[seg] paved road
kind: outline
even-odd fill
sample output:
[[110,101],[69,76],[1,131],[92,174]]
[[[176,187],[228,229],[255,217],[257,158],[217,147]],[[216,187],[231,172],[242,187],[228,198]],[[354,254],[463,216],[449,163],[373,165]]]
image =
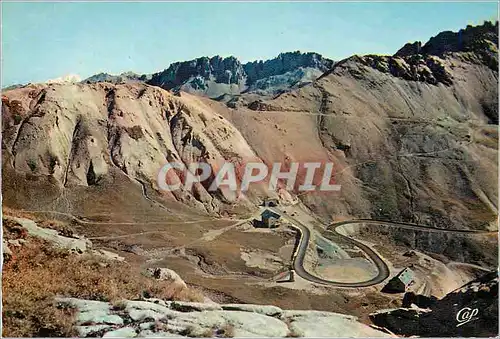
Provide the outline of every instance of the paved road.
[[285,219],[291,222],[293,226],[297,228],[301,234],[300,241],[293,258],[293,268],[299,276],[307,280],[315,283],[339,287],[368,287],[383,282],[389,275],[389,268],[381,258],[372,250],[367,246],[355,240],[337,233],[338,235],[342,237],[348,242],[362,249],[370,258],[376,266],[378,271],[377,276],[369,280],[353,283],[332,281],[318,277],[308,272],[303,265],[310,239],[310,229],[299,221],[291,216],[284,213],[277,208],[269,208],[279,214]]
[[356,240],[339,233],[337,230],[340,227],[351,224],[362,224],[366,223],[380,225],[390,226],[408,229],[433,232],[439,232],[461,234],[494,234],[498,232],[482,231],[442,229],[409,223],[383,221],[381,220],[362,219],[350,220],[329,224],[327,228],[332,228],[334,233],[345,241],[363,250],[372,261],[377,268],[378,272],[377,276],[371,279],[365,281],[349,283],[329,280],[318,277],[308,272],[303,265],[310,239],[311,229],[298,220],[285,213],[278,208],[268,208],[279,214],[285,219],[291,222],[293,227],[297,228],[301,234],[300,241],[297,248],[294,253],[293,262],[293,268],[298,275],[307,280],[315,283],[339,287],[347,287],[354,288],[367,287],[378,284],[382,282],[389,277],[390,272],[388,266],[380,256],[368,246]]
[[328,224],[328,228],[332,228],[335,230],[340,227],[351,224],[363,224],[365,223],[378,225],[391,226],[406,229],[417,230],[422,231],[443,233],[462,234],[495,234],[499,231],[483,231],[473,230],[451,229],[444,229],[428,226],[411,223],[400,222],[379,220],[373,219],[357,219],[353,220],[348,220],[340,222]]

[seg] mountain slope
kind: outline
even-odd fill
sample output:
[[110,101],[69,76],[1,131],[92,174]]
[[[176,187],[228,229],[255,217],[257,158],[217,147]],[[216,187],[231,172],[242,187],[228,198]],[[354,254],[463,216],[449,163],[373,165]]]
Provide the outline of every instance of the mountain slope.
[[[440,57],[435,55],[413,55],[406,57],[391,57],[355,56],[339,62],[312,85],[261,103],[253,108],[271,119],[278,115],[294,116],[303,114],[304,128],[314,119],[321,144],[339,164],[339,179],[346,188],[355,177],[357,187],[349,192],[355,196],[344,195],[351,213],[380,218],[401,219],[445,225],[451,223],[466,225],[479,213],[497,213],[496,199],[497,195],[496,172],[497,167],[498,71],[478,56],[484,52],[479,51],[448,52]],[[325,213],[337,213],[344,202],[338,201],[322,208]],[[249,119],[242,118],[243,122],[235,126],[245,130],[256,128]],[[298,136],[303,132],[281,120],[280,128],[291,130]],[[491,26],[488,46],[494,46],[496,26]],[[372,206],[370,214],[364,214],[361,201]],[[259,155],[259,146],[249,141]],[[412,68],[420,59],[423,66]],[[300,142],[313,143],[310,138]],[[321,114],[308,116],[304,113]]]
[[[268,163],[297,161],[334,162],[336,179],[342,186],[340,193],[304,193],[300,197],[313,212],[326,219],[356,217],[406,221],[455,228],[486,228],[497,214],[497,179],[498,68],[483,56],[496,49],[497,25],[485,24],[483,28],[474,30],[479,37],[458,50],[434,43],[424,48],[427,54],[398,53],[394,56],[354,56],[335,64],[316,81],[269,99],[232,109],[216,101],[184,93],[177,96],[159,88],[139,83],[120,84],[34,85],[6,92],[3,107],[3,150],[14,172],[47,177],[64,190],[96,186],[115,170],[151,189],[157,189],[156,176],[164,162],[178,159],[185,163],[202,160],[215,166],[226,160],[244,162],[254,158]],[[246,75],[258,85],[258,78],[269,79],[297,66],[283,54],[276,63],[258,63],[250,66],[261,70],[253,72],[233,58],[201,58],[192,62],[178,63],[153,77],[152,82],[165,87],[185,86],[186,81],[208,80],[241,89]],[[241,201],[231,192],[210,192],[199,184],[192,191],[163,194],[163,198],[183,202],[202,211],[212,213],[233,205],[247,206],[258,201],[258,197],[275,194],[258,185]],[[312,54],[297,62],[305,66],[327,67],[330,63]],[[8,204],[12,196],[6,195],[5,200]]]
[[[42,85],[28,87],[7,93],[8,97],[4,97],[3,114],[3,146],[5,158],[11,161],[10,165],[16,172],[45,177],[56,182],[62,190],[78,186],[98,186],[100,181],[110,174],[111,169],[120,171],[131,179],[158,189],[157,176],[162,166],[168,161],[180,161],[188,165],[192,162],[207,161],[214,166],[231,155],[243,158],[255,158],[251,148],[236,129],[215,112],[208,109],[194,97],[180,98],[158,88],[138,83],[118,85],[100,83],[88,85]],[[192,192],[174,192],[175,198],[203,210],[218,212],[218,202],[222,200],[229,202],[235,199],[234,192],[215,192],[212,198],[201,185],[195,185]],[[11,196],[6,195],[7,202]]]

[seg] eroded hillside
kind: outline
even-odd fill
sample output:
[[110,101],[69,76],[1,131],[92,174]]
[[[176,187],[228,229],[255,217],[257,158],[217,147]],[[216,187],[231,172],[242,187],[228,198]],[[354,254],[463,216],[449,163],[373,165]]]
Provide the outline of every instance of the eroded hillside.
[[[174,95],[165,90],[138,82],[125,84],[53,84],[31,85],[5,92],[2,99],[4,170],[11,171],[16,183],[4,185],[4,202],[16,207],[42,203],[40,199],[23,198],[19,187],[28,186],[37,177],[37,185],[49,184],[54,199],[63,192],[96,187],[107,182],[112,173],[120,173],[122,178],[142,187],[163,202],[180,202],[201,212],[218,213],[235,206],[249,208],[259,202],[262,197],[277,194],[255,184],[247,194],[239,195],[229,190],[207,191],[207,185],[195,184],[192,190],[159,192],[156,177],[166,161],[207,162],[215,169],[225,161],[240,162],[255,160],[270,163],[300,161],[331,162],[335,164],[335,181],[343,186],[340,192],[299,194],[300,199],[315,213],[326,220],[348,218],[370,218],[412,222],[447,228],[465,228],[486,229],[496,216],[498,141],[498,66],[496,56],[496,25],[486,24],[481,29],[467,28],[462,35],[467,38],[453,44],[455,36],[431,39],[427,45],[407,45],[394,56],[355,56],[337,63],[314,83],[286,92],[270,100],[260,100],[230,108],[220,102],[186,93]],[[282,198],[291,196],[285,192],[278,192]]]
[[[119,170],[131,180],[158,190],[157,176],[162,166],[167,162],[181,162],[187,165],[193,162],[208,162],[214,167],[230,157],[255,159],[255,153],[237,129],[214,110],[206,106],[195,97],[180,98],[158,88],[142,84],[111,85],[104,83],[87,85],[33,85],[6,93],[3,108],[3,143],[6,165],[18,173],[47,178],[47,182],[56,183],[59,190],[70,189],[76,186],[96,186],[109,175],[110,169]],[[196,183],[191,191],[163,192],[166,199],[176,199],[200,210],[210,212],[218,212],[221,201],[228,204],[237,199],[233,192],[220,190],[210,195],[202,185]],[[6,193],[6,201],[9,202],[10,195]],[[245,204],[245,198],[238,201]]]
[[[311,86],[306,86],[296,91],[285,93],[272,100],[254,102],[248,106],[257,112],[230,112],[231,120],[242,132],[259,156],[265,159],[271,157],[277,160],[285,154],[293,159],[308,157],[316,149],[327,152],[330,159],[337,163],[337,179],[343,186],[339,197],[328,197],[312,194],[302,196],[303,200],[318,213],[335,217],[352,215],[356,216],[409,221],[446,227],[451,226],[484,228],[497,214],[497,186],[498,68],[485,56],[497,49],[493,43],[495,35],[485,34],[488,52],[478,51],[449,52],[439,55],[419,55],[386,57],[366,56],[355,56],[338,63]],[[280,136],[275,144],[263,136],[272,132]],[[269,130],[265,132],[260,123],[268,120]],[[269,148],[281,146],[271,152]]]

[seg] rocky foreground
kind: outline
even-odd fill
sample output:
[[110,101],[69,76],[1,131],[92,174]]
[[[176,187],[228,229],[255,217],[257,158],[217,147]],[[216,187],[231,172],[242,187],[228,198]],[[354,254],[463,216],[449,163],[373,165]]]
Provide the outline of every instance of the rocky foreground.
[[[74,328],[80,337],[202,337],[284,337],[288,336],[301,337],[316,337],[320,336],[333,337],[345,336],[356,337],[381,337],[387,334],[357,321],[356,317],[336,313],[313,311],[287,311],[275,306],[243,304],[218,304],[212,301],[204,302],[170,301],[153,298],[137,300],[125,300],[112,302],[58,297],[55,301],[58,309],[76,309]],[[93,254],[104,260],[113,260],[122,261],[122,258],[107,251],[93,249],[90,241],[84,237],[72,235],[68,237],[61,235],[56,230],[40,227],[31,219],[4,216],[4,222],[16,223],[18,229],[23,230],[30,236],[46,241],[61,249],[69,250],[75,254]],[[158,281],[167,281],[184,289],[187,287],[184,281],[173,271],[166,268],[148,269],[147,274]],[[5,240],[3,244],[4,256],[12,260],[13,252],[10,248],[18,250],[30,240],[21,238]]]
[[498,335],[498,273],[493,271],[477,279],[448,294],[442,299],[429,298],[418,296],[411,298],[406,298],[409,307],[390,310],[382,310],[370,315],[371,320],[377,325],[385,328],[399,335],[406,336],[416,335],[420,336],[445,337],[492,337]]
[[[13,326],[26,326],[26,318],[36,319],[31,332],[8,332],[20,336],[77,335],[81,337],[382,337],[395,335],[408,336],[491,336],[496,334],[498,319],[498,274],[494,271],[448,294],[441,299],[406,292],[400,309],[381,310],[369,315],[374,325],[369,326],[358,321],[357,317],[338,313],[309,310],[287,310],[271,305],[217,303],[191,289],[174,270],[166,268],[149,268],[133,277],[129,269],[117,274],[117,269],[132,268],[117,254],[94,247],[86,237],[79,236],[60,226],[56,229],[41,227],[32,219],[10,216],[3,216],[5,238],[3,243],[5,296],[3,316],[14,330]],[[44,277],[51,277],[37,287],[36,294],[24,287],[42,282]],[[44,247],[32,247],[42,240],[56,249],[49,251]],[[47,302],[45,307],[62,313],[46,314],[41,301]],[[59,316],[66,315],[64,322],[57,324]]]
[[[46,308],[54,308],[67,315],[68,332],[60,332],[50,323],[58,320],[38,315],[39,320],[45,322],[34,326],[42,328],[32,331],[31,336],[77,335],[81,337],[343,337],[382,337],[388,334],[357,321],[356,317],[337,313],[306,310],[284,310],[276,306],[248,304],[219,304],[203,296],[196,298],[189,294],[168,296],[160,289],[189,291],[189,287],[177,273],[167,268],[151,268],[142,273],[144,281],[137,281],[140,277],[127,277],[131,274],[126,272],[117,279],[108,277],[118,265],[127,265],[122,257],[108,251],[95,248],[87,238],[73,234],[61,235],[61,231],[40,226],[31,219],[9,216],[3,216],[6,238],[3,243],[3,254],[6,261],[4,286],[33,284],[35,282],[15,280],[14,273],[22,280],[31,275],[37,281],[36,272],[41,271],[52,277],[49,286],[38,287],[41,291],[34,293],[22,288],[17,293],[9,287],[3,315],[10,323],[19,321],[17,326],[23,326],[26,317],[35,317],[33,312],[44,312],[39,300],[50,300]],[[27,257],[26,253],[37,241],[45,241],[58,250],[47,252],[43,246],[34,251],[47,253],[47,258],[36,254]],[[119,290],[125,290],[135,284],[141,293],[124,297]],[[82,277],[73,277],[77,272],[70,272],[74,265],[83,265],[78,270],[86,270]],[[20,302],[28,297],[38,304],[34,310],[26,307],[26,301]],[[75,291],[70,287],[78,284],[89,291]],[[26,336],[27,332],[8,332],[9,336]],[[105,279],[109,281],[109,290],[103,291],[102,283]],[[95,257],[93,262],[85,262],[86,254]],[[194,301],[182,301],[172,298],[187,297]],[[92,267],[97,267],[100,273],[95,276]],[[31,262],[25,271],[21,271],[27,261]],[[146,286],[148,281],[159,288]],[[51,262],[58,256],[62,256],[58,262]]]
[[312,311],[287,311],[275,306],[269,306],[245,304],[227,304],[165,301],[158,299],[136,300],[127,300],[113,304],[99,301],[70,298],[58,298],[60,307],[72,307],[78,309],[76,327],[79,337],[227,337],[384,337],[390,335],[358,322],[353,316],[328,312]]

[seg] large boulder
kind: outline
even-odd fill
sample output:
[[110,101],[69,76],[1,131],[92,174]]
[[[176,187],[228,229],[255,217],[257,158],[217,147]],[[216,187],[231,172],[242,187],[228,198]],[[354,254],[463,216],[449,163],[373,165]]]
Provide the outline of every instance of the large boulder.
[[292,336],[307,337],[379,337],[388,337],[389,335],[368,326],[357,321],[356,317],[326,312],[305,312],[301,313],[296,313],[290,318],[286,318],[286,320],[289,324],[290,333]]
[[57,298],[60,307],[71,307],[76,309],[76,328],[80,337],[235,337],[290,337],[294,336],[313,337],[382,337],[390,335],[358,322],[356,317],[336,313],[315,311],[286,311],[271,305],[232,304],[220,305],[213,303],[207,304],[171,301],[162,301],[158,299],[138,300],[134,301],[124,300],[117,304],[71,298]]
[[164,280],[172,282],[172,283],[184,288],[188,288],[186,284],[178,274],[173,270],[166,268],[148,268],[147,271],[153,278],[160,280]]
[[5,219],[10,220],[18,224],[22,227],[31,235],[42,239],[47,241],[51,243],[57,247],[68,249],[75,252],[79,253],[83,253],[90,249],[92,245],[91,241],[83,237],[67,237],[59,235],[59,232],[56,230],[40,227],[32,220],[28,219],[9,216],[4,216]]
[[370,319],[378,326],[383,327],[396,334],[405,336],[444,337],[489,337],[498,335],[498,272],[494,271],[478,279],[469,283],[450,293],[440,300],[427,302],[428,308],[423,309],[416,306],[409,308],[403,308],[379,311],[370,315]]

